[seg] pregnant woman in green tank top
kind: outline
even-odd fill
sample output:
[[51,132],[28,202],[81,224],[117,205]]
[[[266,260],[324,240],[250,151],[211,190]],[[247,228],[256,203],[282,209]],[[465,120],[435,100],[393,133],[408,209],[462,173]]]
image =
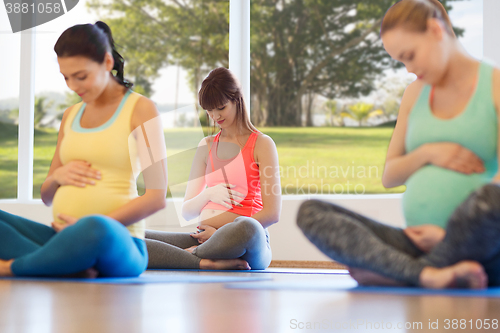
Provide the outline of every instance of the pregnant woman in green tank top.
[[351,274],[360,284],[413,285],[434,288],[458,287],[483,288],[489,285],[500,285],[500,187],[494,184],[498,178],[498,115],[500,108],[500,70],[471,57],[458,42],[445,9],[437,0],[402,0],[391,7],[384,17],[381,28],[381,36],[386,50],[392,58],[403,63],[408,71],[417,75],[417,80],[408,86],[403,96],[396,126],[388,150],[382,182],[386,188],[406,184],[407,188],[403,198],[403,209],[407,225],[406,229],[389,227],[334,205],[316,200],[307,201],[301,206],[297,219],[298,224],[308,238],[330,257],[349,266]]

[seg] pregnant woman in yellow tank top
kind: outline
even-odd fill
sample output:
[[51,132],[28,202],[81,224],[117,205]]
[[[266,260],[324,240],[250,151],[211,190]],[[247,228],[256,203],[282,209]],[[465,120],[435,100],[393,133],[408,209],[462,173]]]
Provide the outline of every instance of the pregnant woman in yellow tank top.
[[403,96],[396,126],[388,149],[382,181],[385,187],[407,186],[403,199],[403,210],[408,227],[404,229],[390,227],[329,203],[313,200],[304,203],[299,210],[297,223],[307,237],[331,258],[349,266],[351,275],[362,284],[400,284],[439,288],[463,286],[473,288],[484,288],[489,285],[500,286],[500,188],[496,183],[500,178],[498,167],[499,152],[498,136],[500,105],[500,70],[491,65],[472,58],[459,43],[445,9],[438,0],[401,0],[392,6],[384,16],[380,32],[385,49],[393,59],[403,63],[408,71],[417,75],[417,80],[408,86]]
[[[165,206],[166,186],[166,176],[165,145],[156,107],[150,100],[130,90],[132,84],[123,78],[123,58],[115,49],[110,29],[104,22],[94,24],[76,25],[66,30],[59,38],[54,48],[57,55],[60,68],[69,88],[81,96],[82,102],[67,109],[64,113],[59,133],[57,146],[48,175],[41,189],[42,200],[47,206],[53,205],[54,222],[51,227],[0,211],[0,276],[59,276],[77,274],[88,276],[138,276],[146,269],[148,257],[144,237],[145,229],[144,218]],[[137,192],[136,177],[141,168],[140,156],[148,156],[151,152],[155,162],[143,171],[146,187],[145,194],[139,197]],[[116,70],[116,77],[111,71]]]

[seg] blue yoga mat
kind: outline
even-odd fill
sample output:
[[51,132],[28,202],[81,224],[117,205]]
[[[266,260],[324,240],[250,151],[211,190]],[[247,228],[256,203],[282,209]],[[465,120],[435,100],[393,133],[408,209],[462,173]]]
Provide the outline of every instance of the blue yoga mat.
[[270,280],[272,278],[228,276],[208,276],[202,275],[166,274],[158,274],[150,275],[145,274],[134,278],[97,278],[93,279],[75,278],[57,278],[35,277],[14,277],[0,278],[0,281],[4,280],[19,281],[42,282],[68,282],[81,283],[104,284],[140,284],[163,283],[221,283],[238,282],[261,281]]
[[354,280],[333,280],[328,281],[294,282],[281,281],[269,282],[251,282],[225,285],[225,288],[232,289],[279,290],[302,291],[331,291],[342,292],[365,293],[383,294],[413,296],[421,296],[428,295],[462,297],[484,297],[495,298],[500,297],[500,287],[493,287],[483,290],[457,289],[442,289],[438,290],[412,287],[372,287],[358,286]]
[[[210,272],[239,273],[268,273],[291,274],[324,274],[345,275],[349,274],[347,270],[318,269],[306,269],[284,268],[268,268],[264,270],[207,270],[185,269],[176,269],[173,271],[192,272]],[[172,269],[167,270],[157,269],[148,269],[148,271],[172,271]]]

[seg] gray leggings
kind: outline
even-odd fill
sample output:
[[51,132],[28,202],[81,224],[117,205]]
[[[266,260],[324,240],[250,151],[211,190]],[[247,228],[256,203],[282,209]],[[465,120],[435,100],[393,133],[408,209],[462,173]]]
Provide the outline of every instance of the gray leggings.
[[[153,269],[199,269],[201,259],[233,259],[240,258],[248,262],[252,270],[264,269],[268,267],[271,261],[272,255],[269,240],[269,233],[258,221],[250,217],[240,216],[232,222],[225,225],[218,229],[207,241],[200,245],[197,240],[190,236],[190,233],[177,233],[146,230],[146,243],[149,255],[149,261],[148,268]],[[192,254],[183,249],[198,245]]]
[[390,278],[413,285],[418,285],[420,273],[425,266],[443,267],[451,265],[463,260],[472,260],[480,262],[488,275],[490,286],[500,286],[500,186],[493,184],[488,184],[473,192],[454,212],[448,222],[445,238],[428,253],[424,253],[416,247],[400,228],[396,228],[379,223],[338,206],[318,200],[308,200],[301,205],[297,218],[297,223],[308,239],[330,258],[348,266],[367,269]]

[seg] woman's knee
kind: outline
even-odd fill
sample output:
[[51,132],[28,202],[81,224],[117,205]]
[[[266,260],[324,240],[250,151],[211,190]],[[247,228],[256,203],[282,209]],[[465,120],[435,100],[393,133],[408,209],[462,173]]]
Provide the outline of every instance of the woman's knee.
[[486,215],[490,217],[500,217],[500,186],[493,184],[488,184],[483,186],[471,194],[461,206],[457,213],[463,216],[466,215],[472,215],[475,217],[484,216]]
[[264,229],[260,222],[255,219],[250,217],[241,216],[237,218],[230,224],[235,233],[237,233],[240,237],[244,237],[250,239],[256,236],[256,235],[265,234]]
[[336,214],[343,214],[346,210],[341,207],[331,203],[319,200],[311,199],[304,202],[300,205],[296,220],[297,220],[297,224],[302,231],[307,231],[313,228],[319,222],[324,219],[326,212],[329,220]]
[[477,196],[476,200],[479,200],[487,202],[498,202],[500,199],[500,186],[496,184],[487,184],[476,190]]
[[103,243],[108,244],[113,242],[113,240],[117,238],[116,221],[102,215],[89,215],[79,220],[77,224],[81,229],[81,235],[85,240],[88,245],[92,244],[96,246]]

